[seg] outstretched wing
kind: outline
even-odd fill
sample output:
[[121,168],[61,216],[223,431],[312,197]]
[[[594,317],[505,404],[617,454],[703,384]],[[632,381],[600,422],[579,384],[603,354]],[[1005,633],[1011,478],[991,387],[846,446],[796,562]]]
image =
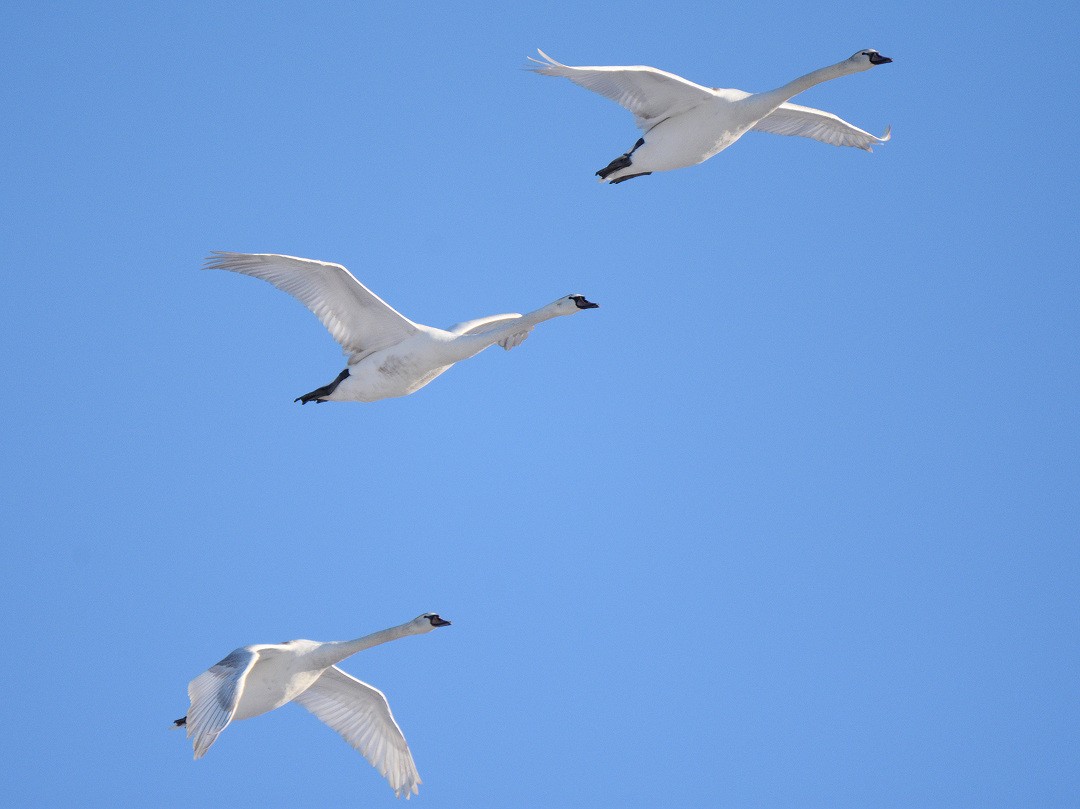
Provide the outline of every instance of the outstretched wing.
[[478,334],[492,329],[520,318],[522,315],[518,313],[506,313],[465,321],[449,327],[447,331],[459,335]]
[[847,122],[831,113],[791,103],[783,103],[777,109],[756,123],[751,130],[775,134],[808,137],[830,145],[855,147],[872,152],[872,146],[886,142],[891,138],[891,128],[887,127],[882,137],[877,137]]
[[204,269],[222,269],[262,279],[296,298],[318,317],[347,355],[366,354],[393,345],[418,332],[414,324],[365,287],[342,265],[276,254],[249,254],[214,251],[207,260]]
[[[523,316],[514,312],[477,319],[456,324],[448,329],[451,333],[461,335],[480,334],[514,322]],[[498,340],[498,344],[507,351],[521,344],[529,335],[532,325],[519,331],[510,331]]]
[[193,739],[194,759],[201,758],[231,721],[243,690],[245,678],[258,659],[258,653],[246,648],[236,650],[189,683],[188,692],[191,705],[186,718],[187,736]]
[[335,666],[326,670],[314,684],[294,700],[338,733],[387,779],[397,797],[418,794],[418,786],[421,781],[405,739],[390,710],[387,700],[381,691],[348,675]]
[[662,120],[691,108],[715,96],[712,90],[671,73],[646,66],[600,66],[574,67],[559,63],[538,48],[538,52],[545,61],[529,58],[540,66],[531,69],[540,74],[565,77],[577,84],[615,101],[633,113],[637,127],[646,132]]

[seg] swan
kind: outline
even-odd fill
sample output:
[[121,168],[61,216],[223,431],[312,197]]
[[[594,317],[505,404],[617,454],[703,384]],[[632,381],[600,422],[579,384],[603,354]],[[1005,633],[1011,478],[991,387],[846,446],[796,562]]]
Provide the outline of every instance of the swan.
[[297,298],[320,319],[348,357],[347,366],[333,381],[293,400],[302,402],[351,401],[370,402],[410,394],[423,387],[455,364],[497,343],[507,351],[524,341],[534,326],[549,319],[599,307],[579,294],[568,295],[528,314],[506,313],[462,322],[443,330],[416,323],[403,316],[364,286],[342,265],[283,255],[212,252],[203,269],[220,269],[260,278]]
[[407,636],[424,634],[451,623],[434,613],[426,613],[409,622],[350,641],[332,642],[293,640],[278,644],[258,644],[240,647],[189,683],[190,706],[188,713],[173,723],[175,728],[186,727],[188,738],[193,738],[194,758],[201,759],[230,722],[257,716],[295,701],[337,732],[386,778],[397,797],[417,794],[421,781],[406,741],[391,712],[383,692],[344,673],[335,664],[365,649]]
[[616,184],[639,176],[695,165],[724,150],[749,130],[807,137],[838,146],[853,146],[867,151],[890,138],[890,128],[879,138],[827,112],[787,102],[790,98],[822,82],[893,61],[874,50],[862,50],[841,62],[812,72],[771,91],[753,94],[735,89],[707,88],[668,72],[645,66],[601,66],[577,67],[561,64],[539,49],[543,61],[528,57],[540,66],[529,68],[538,74],[565,77],[579,85],[614,100],[634,114],[636,125],[644,134],[631,149],[595,173],[602,182]]

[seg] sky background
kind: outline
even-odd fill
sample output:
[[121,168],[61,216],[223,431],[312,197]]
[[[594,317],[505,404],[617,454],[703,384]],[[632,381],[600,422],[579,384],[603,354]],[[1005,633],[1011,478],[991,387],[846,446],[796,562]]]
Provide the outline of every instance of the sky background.
[[[1080,803],[1080,509],[1077,228],[1080,195],[1073,88],[1078,14],[1075,3],[668,3],[659,8],[577,0],[533,5],[351,3],[3,4],[1,180],[4,287],[0,325],[4,645],[0,731],[3,791],[10,806],[391,806],[393,793],[357,753],[296,705],[229,727],[203,761],[169,724],[187,711],[186,683],[237,646],[296,638],[345,640],[437,610],[454,626],[362,653],[342,667],[386,692],[423,776],[423,807],[925,807],[1074,806]],[[583,293],[603,308],[543,325],[515,351],[488,350],[406,399],[302,408],[293,398],[332,379],[343,366],[338,347],[305,308],[263,282],[198,269],[209,250],[285,253],[338,262],[410,318],[439,326]],[[872,46],[896,62],[823,85],[795,99],[894,139],[871,154],[753,133],[705,164],[609,188],[591,176],[637,140],[630,114],[597,95],[520,69],[538,46],[566,64],[651,64],[707,85],[762,91]]]

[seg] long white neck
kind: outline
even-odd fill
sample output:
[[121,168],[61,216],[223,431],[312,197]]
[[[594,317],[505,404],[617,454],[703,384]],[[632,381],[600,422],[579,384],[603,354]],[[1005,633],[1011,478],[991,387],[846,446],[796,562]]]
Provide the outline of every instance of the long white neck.
[[561,299],[545,306],[514,319],[491,330],[477,334],[460,336],[452,342],[451,347],[457,361],[470,357],[511,335],[529,331],[538,324],[566,313],[557,307]]
[[755,94],[745,100],[755,107],[759,106],[766,110],[761,117],[767,114],[796,95],[816,85],[855,72],[860,68],[849,60],[845,60],[839,63],[819,69],[798,78],[774,90],[763,93]]
[[381,644],[414,634],[418,634],[414,621],[373,633],[354,640],[334,642],[326,642],[312,654],[312,660],[318,667],[325,668],[333,665],[359,652]]

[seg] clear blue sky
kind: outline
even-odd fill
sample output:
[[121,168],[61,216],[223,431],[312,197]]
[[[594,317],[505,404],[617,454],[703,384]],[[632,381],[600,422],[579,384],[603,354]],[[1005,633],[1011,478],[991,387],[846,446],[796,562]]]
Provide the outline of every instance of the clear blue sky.
[[[5,655],[0,745],[10,806],[389,806],[394,796],[377,774],[334,734],[297,706],[230,727],[203,761],[168,724],[187,710],[186,682],[238,645],[294,638],[346,639],[438,610],[454,627],[358,655],[344,668],[387,692],[424,778],[423,807],[929,807],[1062,806],[1080,803],[1080,509],[1077,232],[1076,4],[667,3],[660,7],[577,1],[522,4],[5,4],[2,67],[2,408]],[[309,312],[265,283],[198,268],[212,249],[286,253],[340,262],[409,317],[435,325],[535,306],[580,291],[603,308],[545,325],[511,354],[492,348],[405,400],[301,408],[292,398],[330,380],[343,366],[338,348]],[[607,188],[591,175],[638,138],[628,112],[571,84],[521,70],[537,46],[569,64],[651,64],[709,85],[763,90],[872,46],[896,63],[821,86],[796,99],[895,138],[872,155],[792,138],[751,135],[704,165]]]

